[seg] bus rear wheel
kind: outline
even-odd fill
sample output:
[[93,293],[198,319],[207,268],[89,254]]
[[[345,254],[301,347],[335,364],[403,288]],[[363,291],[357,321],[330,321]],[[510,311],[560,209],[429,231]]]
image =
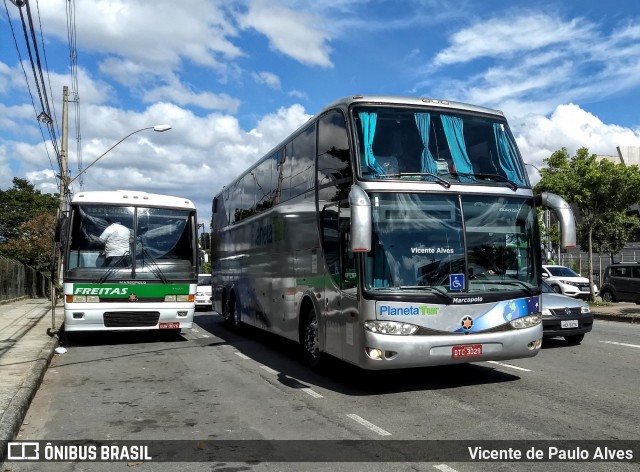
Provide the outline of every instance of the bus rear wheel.
[[231,331],[238,331],[240,323],[237,318],[237,304],[234,296],[231,296],[225,307],[223,305],[223,323],[225,327]]
[[310,308],[305,317],[305,321],[302,330],[301,345],[302,349],[303,359],[306,365],[313,369],[320,369],[323,363],[323,356],[319,347],[318,322],[315,310],[316,309]]

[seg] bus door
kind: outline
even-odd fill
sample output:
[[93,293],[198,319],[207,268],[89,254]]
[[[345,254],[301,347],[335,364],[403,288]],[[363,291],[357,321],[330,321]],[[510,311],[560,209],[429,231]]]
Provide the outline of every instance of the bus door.
[[354,254],[348,251],[349,217],[349,209],[341,208],[339,214],[337,205],[327,207],[321,212],[322,240],[324,257],[326,264],[326,273],[324,279],[324,306],[323,321],[325,337],[325,351],[339,358],[355,359],[358,332],[357,287],[356,267]]

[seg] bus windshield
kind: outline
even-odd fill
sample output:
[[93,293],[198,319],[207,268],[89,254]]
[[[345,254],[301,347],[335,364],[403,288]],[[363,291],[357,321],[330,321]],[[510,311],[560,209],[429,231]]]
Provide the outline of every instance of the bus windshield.
[[422,290],[426,287],[438,287],[439,292],[487,292],[523,290],[528,293],[539,286],[540,274],[537,268],[540,263],[537,257],[536,214],[528,199],[501,196],[449,195],[414,193],[373,193],[371,197],[373,213],[372,249],[365,259],[365,288],[370,291]]
[[437,177],[455,183],[507,185],[512,188],[529,186],[528,179],[513,137],[505,120],[494,116],[458,112],[396,107],[369,107],[355,107],[353,113],[358,141],[358,177],[367,180],[391,180],[396,179],[438,181]]
[[[195,252],[191,244],[193,227],[190,222],[194,215],[194,211],[163,208],[79,204],[72,207],[72,217],[69,252],[67,263],[67,276],[74,279],[104,282],[131,278],[151,280],[184,279],[195,277]],[[109,232],[120,232],[119,247],[115,247],[108,239]]]

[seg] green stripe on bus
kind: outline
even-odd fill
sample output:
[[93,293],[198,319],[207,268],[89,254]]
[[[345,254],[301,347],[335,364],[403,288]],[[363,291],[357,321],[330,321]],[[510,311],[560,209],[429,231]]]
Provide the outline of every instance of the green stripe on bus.
[[133,294],[140,298],[162,298],[168,295],[185,295],[189,294],[189,284],[93,284],[73,284],[72,295],[98,295],[102,298],[118,298],[127,297]]

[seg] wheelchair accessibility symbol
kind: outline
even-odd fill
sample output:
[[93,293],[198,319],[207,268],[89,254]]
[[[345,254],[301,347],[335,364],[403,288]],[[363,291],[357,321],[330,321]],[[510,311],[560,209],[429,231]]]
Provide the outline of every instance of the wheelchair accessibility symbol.
[[464,288],[464,274],[450,274],[450,290],[453,291],[462,291]]

